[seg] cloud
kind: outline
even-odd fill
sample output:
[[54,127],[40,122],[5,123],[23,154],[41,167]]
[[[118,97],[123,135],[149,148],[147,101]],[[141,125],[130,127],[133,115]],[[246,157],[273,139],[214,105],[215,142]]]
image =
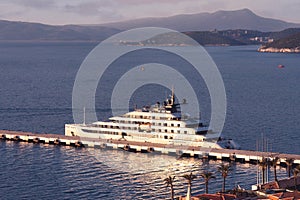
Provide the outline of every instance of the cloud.
[[47,9],[56,7],[55,4],[56,1],[54,0],[12,0],[8,2],[12,3],[10,4],[15,4],[19,6],[23,6],[29,8],[43,9]]
[[123,19],[121,14],[117,12],[116,7],[117,6],[114,1],[107,1],[103,0],[101,1],[87,1],[82,3],[76,4],[67,4],[62,8],[64,12],[74,13],[80,16],[97,16],[98,19],[102,19],[104,21],[110,21],[119,20]]

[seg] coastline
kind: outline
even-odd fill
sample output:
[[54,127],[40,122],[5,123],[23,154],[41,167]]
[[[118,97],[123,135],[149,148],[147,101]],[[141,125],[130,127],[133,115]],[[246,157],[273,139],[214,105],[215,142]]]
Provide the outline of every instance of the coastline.
[[292,48],[283,48],[267,47],[263,46],[259,48],[258,51],[261,52],[276,53],[300,53],[300,47]]

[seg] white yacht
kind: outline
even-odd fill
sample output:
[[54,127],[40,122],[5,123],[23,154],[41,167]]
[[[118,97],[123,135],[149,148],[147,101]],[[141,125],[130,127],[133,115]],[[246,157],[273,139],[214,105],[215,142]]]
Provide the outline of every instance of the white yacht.
[[98,121],[91,124],[65,124],[65,135],[70,136],[76,136],[109,140],[125,140],[129,142],[144,142],[157,144],[174,145],[180,145],[197,147],[220,148],[239,149],[240,147],[232,140],[214,136],[213,132],[199,119],[192,118],[185,114],[182,114],[180,110],[180,104],[176,103],[173,91],[171,97],[162,103],[157,102],[154,106],[146,106],[141,109],[136,109],[123,115],[109,118],[109,121]]

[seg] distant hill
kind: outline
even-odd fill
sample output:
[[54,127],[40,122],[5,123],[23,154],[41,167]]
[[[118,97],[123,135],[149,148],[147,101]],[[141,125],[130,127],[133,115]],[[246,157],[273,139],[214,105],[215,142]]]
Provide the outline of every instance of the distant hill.
[[[287,29],[283,31],[277,32],[265,32],[249,30],[238,29],[236,30],[228,30],[216,31],[218,30],[210,31],[197,31],[181,32],[192,38],[200,44],[204,46],[212,46],[210,45],[219,46],[223,46],[246,45],[253,45],[264,44],[275,39],[279,37],[287,37],[295,33],[300,33],[300,29]],[[187,37],[182,37],[182,35],[175,33],[167,33],[159,35],[144,41],[135,42],[127,41],[122,41],[122,44],[129,45],[145,45],[156,46],[154,45],[172,46],[193,45]]]
[[185,34],[189,36],[195,40],[200,44],[205,46],[210,45],[222,45],[226,46],[237,45],[244,45],[247,43],[240,41],[239,41],[230,37],[225,36],[218,32],[198,31],[194,32],[184,32]]
[[176,46],[195,45],[195,43],[189,39],[192,38],[198,43],[204,46],[213,45],[223,46],[236,45],[245,45],[246,43],[241,42],[231,38],[222,35],[217,32],[201,31],[194,31],[192,32],[183,32],[185,35],[172,32],[168,33],[161,34],[143,41],[137,42],[126,41],[122,41],[121,44],[126,45],[132,45],[153,46]]
[[298,33],[300,33],[300,28],[288,28],[290,29],[286,29],[282,31],[276,32],[271,32],[268,34],[270,38],[272,38],[276,40],[287,37],[294,35]]
[[229,11],[219,11],[212,13],[187,14],[183,15],[179,15],[168,17],[152,18],[148,18],[138,19],[114,23],[102,24],[102,26],[112,27],[123,30],[140,27],[161,27],[168,28],[183,32],[186,31],[208,31],[216,29],[218,30],[239,29],[254,30],[266,32],[275,31],[280,31],[285,29],[290,28],[300,27],[300,24],[290,23],[280,20],[273,19],[261,17],[255,14],[249,9],[241,9],[243,10]]
[[18,22],[14,22],[2,20],[0,20],[0,40],[47,40],[51,41],[55,40],[62,41],[72,41],[76,40],[91,41],[101,41],[114,34],[120,32],[118,29],[100,26],[80,26],[76,25],[54,26],[37,23]]

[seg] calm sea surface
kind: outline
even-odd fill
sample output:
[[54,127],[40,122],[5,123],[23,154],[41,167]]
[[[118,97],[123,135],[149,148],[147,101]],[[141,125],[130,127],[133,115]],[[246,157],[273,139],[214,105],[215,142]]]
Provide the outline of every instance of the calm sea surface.
[[[163,155],[132,153],[114,150],[85,149],[39,144],[31,144],[20,142],[0,141],[0,199],[166,199],[170,194],[162,179],[169,175],[176,175],[175,189],[176,195],[183,195],[186,191],[186,183],[180,176],[191,171],[198,174],[203,170],[216,171],[219,161],[202,162],[201,160],[185,158],[179,159]],[[262,134],[268,138],[269,150],[280,152],[300,154],[300,54],[272,54],[256,52],[257,46],[244,46],[242,47],[208,47],[207,50],[219,68],[224,81],[227,97],[227,115],[223,135],[234,139],[245,149],[255,149],[256,141],[260,139]],[[77,71],[85,57],[97,45],[92,43],[0,43],[0,129],[16,130],[64,134],[64,123],[72,123],[72,90]],[[232,188],[237,185],[247,188],[256,183],[257,166],[248,164],[235,164],[227,182],[227,188]],[[141,105],[155,102],[167,93],[167,89],[157,86],[147,86],[136,91],[130,103]],[[198,93],[204,98],[201,102],[203,118],[209,119],[210,102],[204,85],[199,84]],[[217,178],[210,183],[210,192],[220,191],[222,183],[221,176],[216,172]],[[137,59],[142,63],[144,58],[134,53],[130,59],[120,60],[118,65],[122,64],[126,65],[135,64]],[[203,179],[195,179],[193,186],[193,194],[198,194],[204,191]],[[107,119],[110,115],[109,109],[102,105],[97,111],[98,119]],[[105,86],[101,93],[97,94],[97,100],[96,107],[107,100]],[[278,170],[281,177],[286,176],[286,172],[284,168]],[[163,55],[157,53],[156,59],[164,59]],[[276,68],[280,64],[286,65],[284,69]],[[270,180],[274,177],[270,168]],[[112,76],[118,72],[111,71]],[[189,79],[193,79],[191,73]],[[155,98],[153,102],[148,101]]]

